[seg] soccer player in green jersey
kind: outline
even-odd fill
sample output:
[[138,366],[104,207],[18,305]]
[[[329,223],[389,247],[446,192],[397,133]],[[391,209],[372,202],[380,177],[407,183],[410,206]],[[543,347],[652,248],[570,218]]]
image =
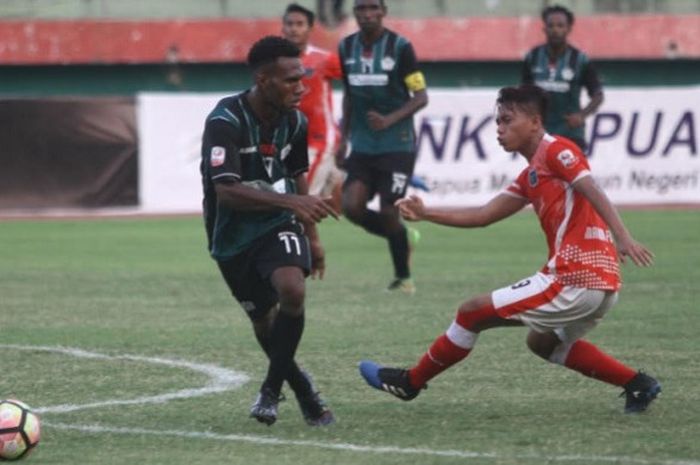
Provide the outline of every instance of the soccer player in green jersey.
[[334,417],[313,386],[309,375],[298,367],[294,359],[304,325],[305,276],[322,278],[325,269],[324,252],[314,225],[329,216],[338,216],[326,199],[308,195],[305,174],[308,168],[307,139],[307,120],[298,109],[304,89],[301,81],[304,74],[299,48],[282,37],[268,36],[255,43],[248,53],[248,63],[252,70],[255,85],[242,93],[221,100],[207,118],[203,137],[201,169],[204,192],[204,216],[209,249],[233,295],[250,317],[256,338],[269,358],[267,374],[249,416],[269,425],[277,420],[277,407],[283,382],[287,381],[295,394],[305,420],[309,425],[320,426],[333,423]]
[[[544,125],[548,133],[563,136],[573,141],[585,151],[586,145],[584,135],[585,119],[596,112],[603,101],[603,90],[597,73],[586,54],[568,43],[567,38],[574,24],[574,14],[568,9],[557,4],[543,9],[542,14],[546,43],[533,48],[526,56],[523,64],[521,81],[525,84],[534,84],[548,92],[549,100],[549,112]],[[586,88],[590,100],[585,107],[581,109],[580,96],[582,87]]]
[[[342,200],[343,212],[349,220],[371,233],[387,239],[393,263],[395,276],[388,289],[413,294],[415,290],[409,267],[409,244],[407,230],[403,224],[394,203],[404,196],[413,172],[416,156],[416,140],[412,116],[428,103],[425,80],[417,65],[415,53],[409,40],[382,26],[387,10],[384,0],[355,0],[353,11],[360,30],[342,40],[338,46],[344,82],[343,115],[341,130],[341,142],[336,154],[336,163],[347,171],[347,178],[344,184]],[[377,193],[380,200],[379,212],[367,209],[367,204]],[[345,159],[348,141],[352,147],[350,155]]]

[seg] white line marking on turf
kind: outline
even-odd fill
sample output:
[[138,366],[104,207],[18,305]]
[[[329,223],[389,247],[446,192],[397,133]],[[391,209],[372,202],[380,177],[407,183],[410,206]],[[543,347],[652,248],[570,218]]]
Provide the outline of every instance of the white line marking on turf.
[[[511,455],[483,452],[451,450],[441,450],[425,448],[405,448],[394,446],[375,446],[302,440],[290,440],[264,436],[181,431],[177,430],[151,430],[147,429],[58,423],[42,421],[42,426],[94,434],[116,434],[143,435],[240,442],[271,445],[307,447],[363,453],[418,455],[444,457],[471,458],[502,460],[506,459],[521,460],[560,462],[582,461],[588,463],[605,463],[643,465],[700,465],[700,461],[677,459],[644,459],[620,456],[593,456],[577,455],[555,456],[528,454],[515,454]],[[174,399],[184,399],[232,390],[241,386],[249,380],[248,376],[242,373],[209,364],[203,364],[179,360],[131,355],[110,355],[74,348],[55,346],[30,346],[7,344],[0,344],[0,348],[27,351],[40,351],[63,354],[74,357],[103,360],[124,360],[156,364],[187,369],[201,373],[209,377],[209,381],[204,387],[177,391],[153,396],[145,396],[133,399],[104,401],[85,404],[66,404],[36,408],[36,413],[61,413],[93,408],[120,405],[131,405],[151,403],[164,403]]]
[[163,403],[176,399],[185,399],[233,390],[245,384],[250,378],[245,374],[214,365],[162,358],[133,355],[110,355],[74,348],[55,346],[30,346],[6,344],[0,344],[0,348],[16,350],[58,353],[74,357],[103,360],[124,360],[162,365],[170,367],[188,369],[205,375],[210,379],[203,387],[186,389],[152,396],[144,396],[131,399],[114,399],[83,404],[64,404],[36,408],[32,409],[38,413],[60,413],[87,409],[120,405],[133,405],[153,403]]
[[92,434],[99,434],[106,433],[110,434],[141,435],[240,442],[278,446],[296,446],[364,453],[417,455],[479,459],[510,460],[531,460],[539,463],[548,462],[567,462],[578,461],[588,463],[605,463],[643,465],[700,465],[699,461],[678,459],[644,459],[620,456],[573,455],[557,456],[529,454],[513,454],[513,455],[454,450],[440,450],[424,448],[405,448],[393,446],[372,446],[343,443],[282,439],[263,436],[172,430],[154,430],[138,428],[115,427],[96,425],[86,425],[44,422],[44,426],[65,430],[77,431]]

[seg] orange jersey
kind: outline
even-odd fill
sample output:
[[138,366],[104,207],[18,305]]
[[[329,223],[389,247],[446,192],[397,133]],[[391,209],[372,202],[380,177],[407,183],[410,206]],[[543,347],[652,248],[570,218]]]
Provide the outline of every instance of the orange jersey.
[[332,112],[332,89],[330,81],[334,79],[341,79],[342,74],[338,55],[310,45],[302,55],[302,62],[305,69],[305,75],[302,81],[306,90],[301,102],[300,109],[308,118],[308,143],[310,147],[315,147],[322,151],[327,147],[333,147],[339,137],[339,132],[334,120]]
[[585,197],[575,191],[572,184],[580,178],[591,175],[587,160],[579,148],[567,139],[545,134],[529,164],[507,190],[509,194],[528,199],[532,203],[546,237],[549,250],[548,263],[543,267],[542,272],[553,275],[558,282],[564,285],[583,288],[609,290],[618,290],[620,286],[619,267],[616,248],[611,233],[606,224]]

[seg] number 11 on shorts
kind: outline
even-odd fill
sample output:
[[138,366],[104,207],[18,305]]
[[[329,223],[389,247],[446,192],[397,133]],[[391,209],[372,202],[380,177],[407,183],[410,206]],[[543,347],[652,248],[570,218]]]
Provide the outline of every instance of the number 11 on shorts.
[[296,251],[296,255],[301,255],[301,249],[300,242],[298,237],[295,233],[287,232],[282,232],[278,234],[279,238],[285,246],[285,250],[287,254],[291,254]]

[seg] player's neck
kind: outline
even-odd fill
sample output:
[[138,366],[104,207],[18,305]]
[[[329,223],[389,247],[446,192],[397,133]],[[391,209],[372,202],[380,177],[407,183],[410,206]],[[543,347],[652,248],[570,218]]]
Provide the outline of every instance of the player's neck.
[[383,26],[373,31],[360,31],[360,39],[363,45],[368,46],[374,43],[383,35],[385,29]]
[[247,101],[257,119],[262,123],[266,125],[269,125],[273,123],[279,118],[281,114],[280,110],[267,102],[265,100],[259,90],[254,86],[244,97]]
[[555,45],[551,44],[547,44],[547,52],[550,59],[556,59],[563,56],[568,46],[568,42],[563,42],[565,43]]
[[529,162],[535,155],[545,133],[544,129],[537,132],[538,133],[528,140],[526,144],[517,151]]

